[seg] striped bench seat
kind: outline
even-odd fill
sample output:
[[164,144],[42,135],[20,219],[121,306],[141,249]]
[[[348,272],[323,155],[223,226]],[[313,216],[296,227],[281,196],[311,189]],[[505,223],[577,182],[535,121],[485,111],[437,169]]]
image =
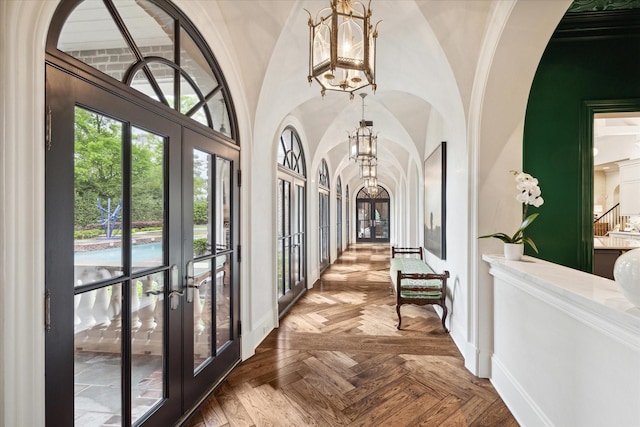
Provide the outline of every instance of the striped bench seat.
[[[426,305],[431,304],[439,305],[443,309],[442,323],[443,329],[448,332],[445,323],[447,314],[446,299],[446,282],[449,275],[448,270],[441,274],[436,273],[422,260],[422,248],[400,248],[392,247],[392,257],[390,261],[390,276],[397,299],[396,310],[399,318],[398,329],[401,329],[401,316],[400,307],[404,304]],[[396,258],[396,255],[408,255],[420,255],[420,258]]]

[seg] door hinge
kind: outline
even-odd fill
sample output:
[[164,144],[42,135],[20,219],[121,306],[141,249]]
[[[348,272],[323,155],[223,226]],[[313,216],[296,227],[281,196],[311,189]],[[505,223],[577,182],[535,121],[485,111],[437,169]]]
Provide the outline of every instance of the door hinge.
[[47,106],[45,129],[45,147],[47,151],[50,151],[52,147],[52,116],[51,107]]
[[44,313],[45,331],[47,333],[51,331],[51,309],[50,305],[51,295],[50,291],[47,289],[45,289]]
[[237,171],[237,186],[240,187],[241,187],[241,171],[239,168]]
[[238,322],[238,327],[237,325],[238,331],[238,336],[240,337],[242,334],[242,324],[240,320]]
[[238,263],[241,262],[241,245],[237,245],[237,261]]

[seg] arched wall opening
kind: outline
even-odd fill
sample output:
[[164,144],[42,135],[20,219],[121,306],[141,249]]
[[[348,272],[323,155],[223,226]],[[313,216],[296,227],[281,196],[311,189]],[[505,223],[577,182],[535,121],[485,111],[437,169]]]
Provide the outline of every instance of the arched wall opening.
[[[456,342],[466,342],[465,364],[470,371],[485,378],[491,376],[491,355],[493,344],[493,292],[489,266],[482,261],[482,253],[501,253],[501,245],[494,239],[477,240],[477,236],[493,233],[505,228],[517,228],[521,218],[520,205],[514,202],[514,190],[508,185],[512,180],[509,170],[520,170],[522,166],[522,149],[525,111],[534,75],[546,46],[554,30],[571,3],[571,0],[547,0],[536,2],[495,2],[485,36],[474,81],[467,131],[470,176],[469,223],[469,270],[468,307],[464,307],[469,319],[465,338],[454,335]],[[454,286],[454,299],[459,298]]]

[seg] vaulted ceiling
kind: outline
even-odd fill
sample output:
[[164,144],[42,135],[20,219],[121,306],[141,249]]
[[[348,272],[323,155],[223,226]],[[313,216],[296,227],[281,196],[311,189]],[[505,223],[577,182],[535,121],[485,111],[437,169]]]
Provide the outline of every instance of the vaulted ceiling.
[[[431,122],[443,133],[450,127],[465,127],[465,112],[468,108],[481,43],[493,1],[461,0],[453,2],[436,0],[398,1],[372,0],[373,22],[380,21],[377,55],[377,91],[373,95],[370,88],[363,89],[371,95],[366,98],[365,118],[373,120],[375,129],[379,134],[379,181],[390,187],[403,180],[412,163],[419,169],[425,156],[425,144]],[[359,96],[350,102],[348,94],[329,92],[322,98],[318,84],[308,84],[308,10],[313,14],[330,4],[328,0],[310,0],[244,1],[222,0],[218,2],[221,19],[232,43],[239,65],[249,110],[255,124],[254,143],[263,144],[273,141],[281,121],[293,114],[302,124],[308,141],[308,166],[316,165],[323,156],[329,162],[332,173],[343,175],[343,182],[357,182],[357,170],[354,163],[348,161],[347,132],[355,129],[361,117],[361,104]]]

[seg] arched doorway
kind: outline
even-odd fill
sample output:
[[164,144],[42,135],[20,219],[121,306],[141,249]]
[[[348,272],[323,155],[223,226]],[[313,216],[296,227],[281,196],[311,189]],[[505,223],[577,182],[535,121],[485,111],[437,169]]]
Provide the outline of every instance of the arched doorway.
[[350,202],[350,196],[349,185],[347,185],[346,188],[346,216],[345,214],[346,222],[346,247],[348,248],[349,245],[351,240],[350,237],[350,221],[351,217]]
[[357,214],[356,222],[357,226],[357,242],[376,242],[380,243],[389,242],[390,238],[390,200],[389,193],[382,187],[378,185],[378,191],[375,195],[369,192],[367,187],[363,187],[358,193],[356,198]]
[[306,163],[299,136],[293,128],[288,128],[281,134],[278,152],[277,206],[278,241],[277,246],[277,273],[278,311],[280,317],[290,308],[306,289]]
[[329,212],[330,198],[330,183],[328,167],[326,162],[323,158],[318,170],[318,186],[319,208],[318,217],[319,221],[318,228],[319,256],[319,264],[320,272],[324,271],[330,264],[330,216]]
[[336,195],[336,247],[338,257],[342,252],[343,248],[342,241],[342,188],[341,178],[339,176],[337,180]]
[[225,80],[205,42],[189,21],[167,1],[111,2],[62,1],[53,19],[47,42],[46,70],[47,126],[45,221],[45,270],[50,322],[46,340],[46,425],[174,425],[240,361],[238,240],[239,236],[239,192],[236,180],[240,156],[233,105]]

